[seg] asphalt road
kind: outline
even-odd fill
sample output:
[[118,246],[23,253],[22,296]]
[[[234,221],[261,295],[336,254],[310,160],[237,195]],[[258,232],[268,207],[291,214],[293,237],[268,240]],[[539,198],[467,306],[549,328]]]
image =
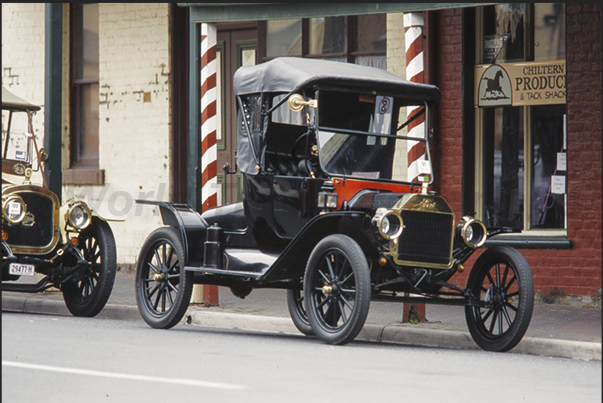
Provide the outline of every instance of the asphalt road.
[[215,402],[388,402],[402,399],[414,402],[520,401],[531,402],[601,402],[601,362],[524,355],[490,353],[477,350],[459,350],[354,342],[344,346],[328,346],[310,337],[213,329],[188,325],[179,325],[169,330],[152,329],[141,321],[81,318],[4,312],[2,316],[2,402],[9,402]]

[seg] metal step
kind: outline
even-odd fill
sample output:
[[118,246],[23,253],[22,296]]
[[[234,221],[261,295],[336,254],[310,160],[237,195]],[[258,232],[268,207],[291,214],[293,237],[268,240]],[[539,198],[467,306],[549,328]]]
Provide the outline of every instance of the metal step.
[[257,279],[266,273],[279,256],[278,253],[263,252],[255,249],[226,249],[224,252],[224,268],[203,266],[199,267],[189,266],[184,267],[185,270],[201,273],[215,274],[238,277],[249,277]]

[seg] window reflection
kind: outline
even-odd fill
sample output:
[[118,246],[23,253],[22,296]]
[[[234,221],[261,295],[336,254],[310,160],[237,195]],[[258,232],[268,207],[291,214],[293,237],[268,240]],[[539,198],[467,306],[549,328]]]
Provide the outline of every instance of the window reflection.
[[266,54],[267,57],[289,56],[301,56],[301,38],[302,28],[301,19],[289,19],[285,20],[273,20],[267,21]]
[[327,17],[323,18],[310,18],[310,30],[309,34],[310,42],[310,54],[336,54],[346,52],[347,42],[346,38],[347,26],[346,17]]
[[510,227],[523,229],[524,171],[524,159],[523,146],[524,140],[523,123],[523,108],[502,107],[484,109],[485,153],[484,165],[486,169],[485,188],[487,220],[488,225],[494,227]]
[[[479,190],[482,196],[482,217],[490,227],[511,227],[523,230],[566,228],[566,189],[564,185],[566,178],[565,104],[552,105],[536,101],[526,106],[490,107],[480,108],[480,133],[483,146],[482,172],[484,177]],[[483,45],[483,51],[477,57],[476,64],[525,62],[529,65],[537,67],[541,61],[565,60],[565,8],[563,4],[551,3],[523,4],[519,3],[484,7],[481,21],[483,36],[479,40]]]
[[355,25],[354,30],[354,52],[385,52],[386,48],[386,14],[371,14],[369,15],[354,16]]
[[71,93],[73,97],[73,111],[71,127],[72,167],[90,166],[98,168],[99,137],[99,4],[73,4],[72,9],[72,33],[73,51],[70,56],[74,74],[71,78]]
[[543,61],[564,59],[566,54],[565,25],[565,5],[562,3],[536,3],[534,6],[534,19],[535,23],[534,38],[534,61]]
[[486,8],[484,14],[484,63],[495,63],[519,61],[525,60],[524,43],[525,7],[524,3],[513,3],[511,4],[501,4]]
[[552,177],[565,175],[565,168],[560,158],[564,158],[564,123],[565,105],[556,105],[554,106],[541,106],[531,108],[532,120],[533,125],[532,130],[532,212],[531,216],[532,228],[564,228],[565,199],[563,194],[558,194],[552,185]]
[[312,57],[341,62],[349,62],[383,69],[387,68],[386,48],[387,14],[371,14],[369,15],[328,17],[300,19],[272,20],[265,22],[266,34],[263,38],[265,42],[265,54],[259,55],[261,59],[288,56]]

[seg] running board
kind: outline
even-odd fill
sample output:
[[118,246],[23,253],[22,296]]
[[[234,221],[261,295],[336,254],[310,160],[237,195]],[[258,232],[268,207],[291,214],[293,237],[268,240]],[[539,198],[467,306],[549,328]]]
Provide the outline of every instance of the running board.
[[36,284],[32,284],[14,283],[3,282],[1,287],[2,291],[18,292],[29,293],[38,293],[43,291],[53,286],[52,285],[47,277],[45,277]]
[[261,278],[269,269],[277,259],[279,255],[275,253],[269,253],[256,250],[246,249],[224,249],[223,268],[212,266],[203,266],[199,267],[191,266],[185,266],[183,270],[199,273],[213,274],[238,277],[247,277],[257,279]]
[[247,278],[251,277],[257,279],[259,279],[264,273],[262,272],[238,271],[219,269],[211,267],[207,267],[203,266],[201,267],[197,267],[185,266],[183,270],[204,274],[213,274],[230,276],[235,277],[243,277]]

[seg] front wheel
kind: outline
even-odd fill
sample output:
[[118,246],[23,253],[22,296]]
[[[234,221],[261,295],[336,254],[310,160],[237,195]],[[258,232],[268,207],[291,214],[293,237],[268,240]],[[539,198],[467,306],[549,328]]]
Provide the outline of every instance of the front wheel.
[[111,229],[107,223],[95,218],[90,225],[80,234],[78,248],[85,259],[89,264],[78,277],[65,283],[61,287],[63,298],[68,309],[74,316],[83,317],[94,317],[104,308],[111,294],[114,285],[116,273],[116,243]]
[[468,288],[477,299],[486,305],[481,307],[473,306],[465,306],[465,315],[468,328],[476,344],[486,351],[503,352],[510,350],[518,344],[525,334],[531,320],[534,302],[534,287],[532,274],[528,263],[521,253],[512,247],[494,247],[483,252],[477,260],[470,274],[468,281]]
[[176,325],[183,317],[190,301],[193,284],[193,273],[184,271],[184,247],[176,230],[171,227],[162,227],[151,233],[143,245],[138,260],[136,272],[136,298],[139,311],[142,317],[148,325],[154,328],[168,329]]
[[307,264],[304,280],[304,300],[309,322],[315,336],[325,343],[342,345],[352,341],[360,333],[368,315],[371,293],[371,287],[368,263],[360,246],[350,237],[338,234],[326,237],[318,243],[312,252]]

